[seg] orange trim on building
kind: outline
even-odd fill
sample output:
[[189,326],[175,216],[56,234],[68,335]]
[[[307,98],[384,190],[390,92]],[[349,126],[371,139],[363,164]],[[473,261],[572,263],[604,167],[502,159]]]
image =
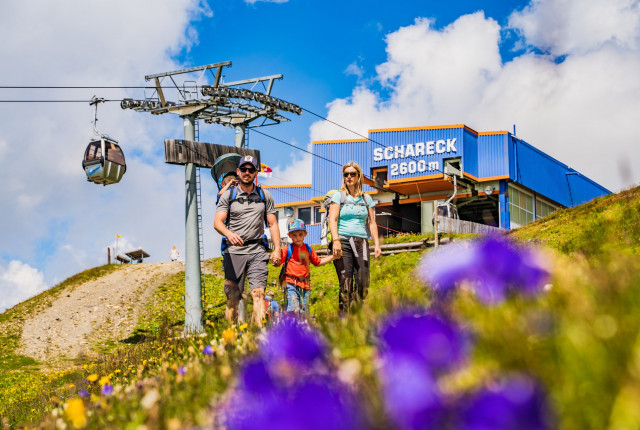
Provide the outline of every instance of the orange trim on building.
[[466,172],[463,172],[463,175],[472,179],[478,182],[485,182],[489,181],[505,179],[509,179],[509,175],[495,176],[492,177],[478,178]]
[[502,135],[507,134],[510,132],[503,130],[501,131],[495,131],[483,132],[479,132],[478,135]]
[[367,142],[370,140],[368,139],[349,139],[345,140],[336,140],[316,141],[312,141],[312,144],[324,144],[343,143],[352,143],[363,142]]
[[369,133],[389,132],[402,131],[430,130],[437,129],[442,129],[463,128],[477,135],[479,133],[464,124],[453,124],[455,125],[432,126],[410,127],[397,128],[377,129],[370,129]]
[[309,200],[305,201],[298,201],[286,203],[275,204],[274,206],[277,208],[281,207],[294,206],[301,206],[311,204],[317,207],[318,203],[318,202],[312,200]]
[[264,189],[268,189],[287,188],[306,187],[310,188],[313,184],[296,184],[294,185],[268,185],[260,186]]

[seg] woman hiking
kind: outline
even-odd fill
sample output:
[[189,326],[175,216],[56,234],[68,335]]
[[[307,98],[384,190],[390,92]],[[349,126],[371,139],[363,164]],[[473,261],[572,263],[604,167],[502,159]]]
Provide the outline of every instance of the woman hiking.
[[374,254],[377,259],[382,253],[380,247],[374,209],[375,205],[372,198],[363,192],[363,176],[361,167],[356,162],[348,162],[342,168],[343,177],[341,190],[333,195],[329,210],[329,225],[332,237],[332,251],[335,259],[334,263],[339,274],[339,312],[343,313],[351,310],[355,305],[359,306],[367,296],[370,279],[369,268],[369,247],[368,238],[372,237],[375,247]]

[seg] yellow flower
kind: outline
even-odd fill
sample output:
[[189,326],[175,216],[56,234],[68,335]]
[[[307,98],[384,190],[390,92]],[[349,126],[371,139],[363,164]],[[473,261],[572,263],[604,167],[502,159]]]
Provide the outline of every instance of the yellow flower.
[[103,376],[99,381],[100,386],[110,383],[110,376]]
[[242,332],[244,330],[248,327],[248,323],[246,323],[242,324],[239,328]]
[[65,413],[67,417],[71,422],[72,426],[77,429],[85,427],[87,423],[86,412],[85,408],[84,403],[81,398],[74,398],[69,401],[66,408]]
[[98,379],[98,375],[96,374],[92,374],[88,376],[87,379],[90,382],[94,382]]
[[230,328],[228,328],[222,332],[222,337],[226,344],[231,344],[235,342],[237,335],[236,331]]
[[115,369],[117,370],[114,370],[115,375],[116,374],[121,373],[121,370],[119,369]]

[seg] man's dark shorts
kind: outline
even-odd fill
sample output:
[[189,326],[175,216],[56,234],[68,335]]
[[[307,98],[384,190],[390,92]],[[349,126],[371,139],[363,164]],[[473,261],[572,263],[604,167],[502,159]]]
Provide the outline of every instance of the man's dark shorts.
[[[250,290],[257,288],[266,288],[268,275],[268,269],[269,253],[264,250],[251,254],[235,254],[225,253],[223,259],[223,266],[226,280],[236,283],[238,291],[241,295],[244,290],[245,273],[249,284]],[[225,283],[225,293],[228,298],[235,296],[235,291],[231,291],[233,287]]]

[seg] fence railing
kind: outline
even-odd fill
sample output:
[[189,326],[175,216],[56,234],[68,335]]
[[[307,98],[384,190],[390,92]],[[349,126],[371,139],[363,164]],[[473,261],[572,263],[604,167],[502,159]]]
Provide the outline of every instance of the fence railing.
[[501,228],[473,222],[469,221],[456,219],[442,216],[438,216],[438,233],[459,233],[482,234],[486,234],[499,232],[503,232],[506,230]]

